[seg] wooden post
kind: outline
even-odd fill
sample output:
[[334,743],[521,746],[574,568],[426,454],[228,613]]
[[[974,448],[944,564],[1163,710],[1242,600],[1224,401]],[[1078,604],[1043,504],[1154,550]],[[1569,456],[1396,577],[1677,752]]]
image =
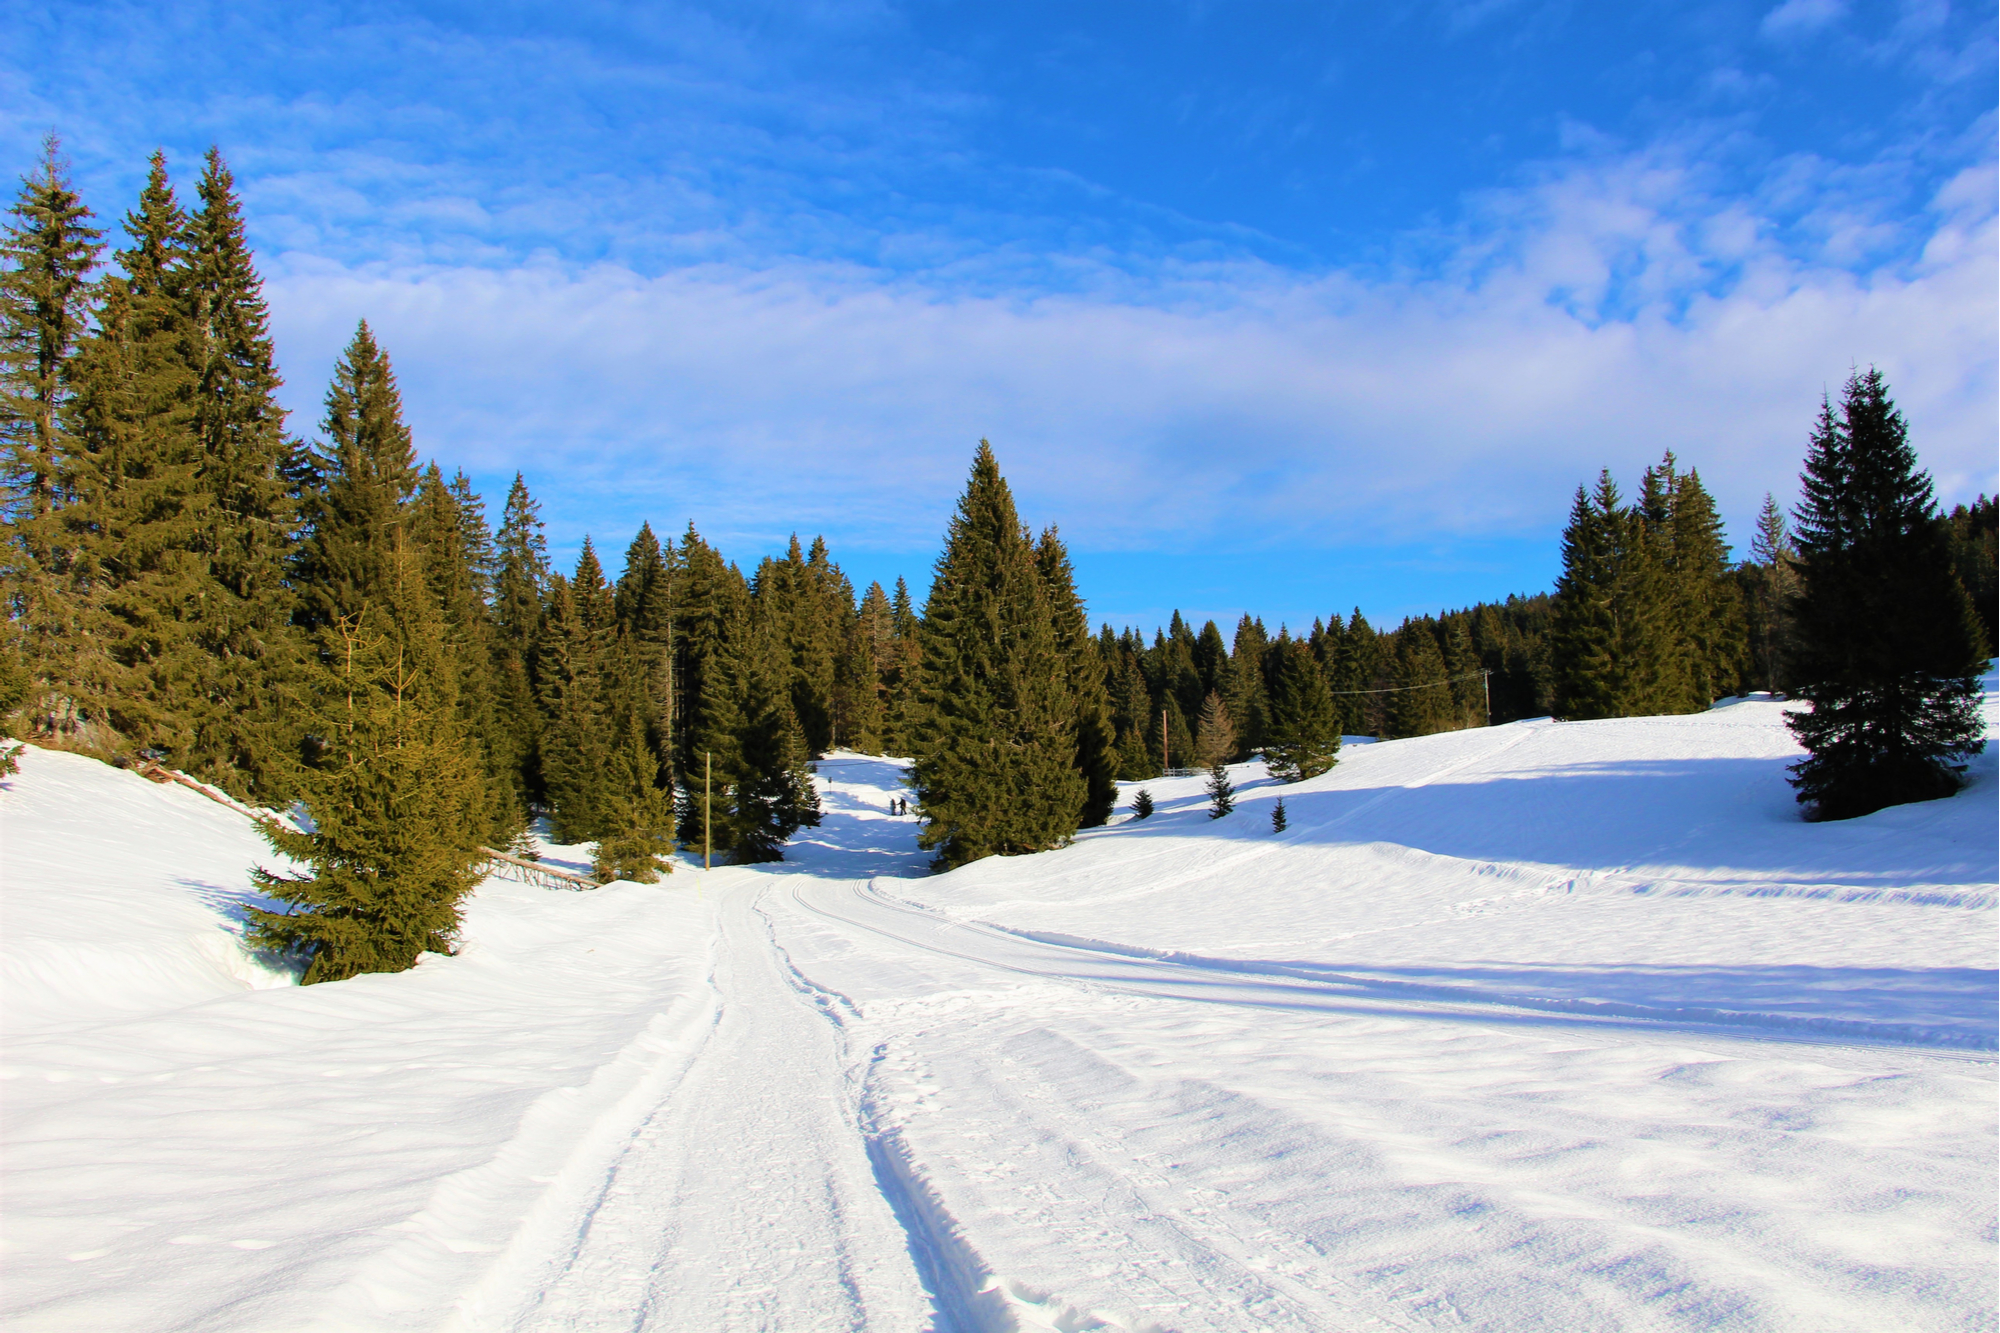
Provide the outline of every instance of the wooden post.
[[1482,686],[1485,698],[1486,726],[1491,727],[1490,675],[1492,674],[1490,670],[1482,670]]
[[1167,776],[1167,771],[1170,767],[1170,758],[1168,738],[1168,710],[1162,709],[1162,736],[1163,778]]
[[712,846],[712,752],[705,752],[704,795],[704,871],[710,870]]

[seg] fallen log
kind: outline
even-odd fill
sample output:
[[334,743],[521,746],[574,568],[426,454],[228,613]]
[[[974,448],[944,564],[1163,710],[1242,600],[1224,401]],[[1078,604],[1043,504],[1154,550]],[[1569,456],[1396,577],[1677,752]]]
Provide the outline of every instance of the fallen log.
[[514,878],[539,887],[580,891],[600,888],[599,882],[589,877],[554,869],[545,865],[480,845],[477,849],[485,859],[492,873]]

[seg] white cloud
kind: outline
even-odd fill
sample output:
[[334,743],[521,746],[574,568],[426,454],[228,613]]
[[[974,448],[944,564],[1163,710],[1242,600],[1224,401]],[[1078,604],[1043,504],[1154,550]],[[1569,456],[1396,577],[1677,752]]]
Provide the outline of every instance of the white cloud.
[[990,436],[1030,515],[1057,522],[1080,549],[1381,543],[1420,532],[1483,536],[1552,531],[1575,484],[1606,464],[1625,477],[1669,448],[1702,470],[1741,535],[1762,492],[1790,493],[1817,398],[1859,363],[1883,367],[1945,496],[1995,489],[1996,237],[1988,166],[1939,193],[1922,258],[1861,271],[1790,256],[1742,200],[1706,205],[1687,170],[1641,156],[1575,170],[1488,204],[1443,277],[1299,275],[1252,264],[1170,267],[1148,282],[1112,274],[1081,295],[974,296],[858,268],[787,262],[756,268],[719,264],[646,277],[623,267],[355,268],[293,254],[272,264],[271,293],[295,402],[309,405],[356,317],[367,316],[395,358],[423,449],[489,473],[523,468],[557,515],[612,531],[695,518],[708,533],[766,540],[798,527],[852,546],[921,547],[935,540],[977,438]]
[[1846,0],[1785,0],[1766,15],[1760,26],[1764,35],[1778,39],[1787,39],[1816,31],[1837,22],[1846,13]]

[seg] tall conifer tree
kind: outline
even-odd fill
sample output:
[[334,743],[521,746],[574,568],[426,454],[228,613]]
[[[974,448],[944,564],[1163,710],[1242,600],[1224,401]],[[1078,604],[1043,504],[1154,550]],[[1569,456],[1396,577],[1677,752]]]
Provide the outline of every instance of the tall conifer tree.
[[922,718],[918,721],[914,782],[927,823],[920,840],[943,870],[988,855],[1036,851],[1062,845],[1074,837],[1087,797],[1086,783],[1076,769],[1074,708],[1033,551],[989,444],[982,441],[940,557],[922,624]]
[[1793,713],[1789,724],[1809,755],[1794,767],[1798,799],[1819,818],[1848,818],[1894,804],[1947,796],[1959,787],[1960,762],[1977,750],[1983,730],[1978,708],[1978,678],[1983,666],[1980,627],[1951,563],[1946,537],[1938,522],[1930,477],[1921,470],[1883,376],[1873,368],[1848,379],[1838,417],[1825,402],[1806,459],[1797,530],[1802,591],[1797,603],[1799,693],[1812,702],[1810,712]]

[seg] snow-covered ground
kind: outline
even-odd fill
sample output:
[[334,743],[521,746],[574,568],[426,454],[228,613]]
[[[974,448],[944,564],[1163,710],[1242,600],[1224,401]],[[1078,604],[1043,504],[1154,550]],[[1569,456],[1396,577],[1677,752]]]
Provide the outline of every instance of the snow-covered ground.
[[[1068,850],[925,876],[914,820],[886,813],[899,765],[845,754],[820,765],[827,818],[777,867],[680,870],[662,884],[559,893],[492,879],[470,901],[463,951],[402,974],[299,989],[239,947],[250,864],[271,859],[245,818],[201,797],[68,755],[33,750],[0,792],[0,1003],[5,1025],[0,1326],[20,1330],[1385,1329],[1978,1329],[1995,1327],[1996,768],[1991,746],[1960,796],[1838,824],[1801,824],[1783,775],[1794,751],[1777,704],[1747,700],[1692,717],[1505,727],[1347,749],[1333,773],[1280,790],[1243,765],[1237,813],[1211,823],[1198,778],[1151,783],[1160,813],[1088,833]],[[1291,827],[1274,836],[1268,808],[1282,790]]]

